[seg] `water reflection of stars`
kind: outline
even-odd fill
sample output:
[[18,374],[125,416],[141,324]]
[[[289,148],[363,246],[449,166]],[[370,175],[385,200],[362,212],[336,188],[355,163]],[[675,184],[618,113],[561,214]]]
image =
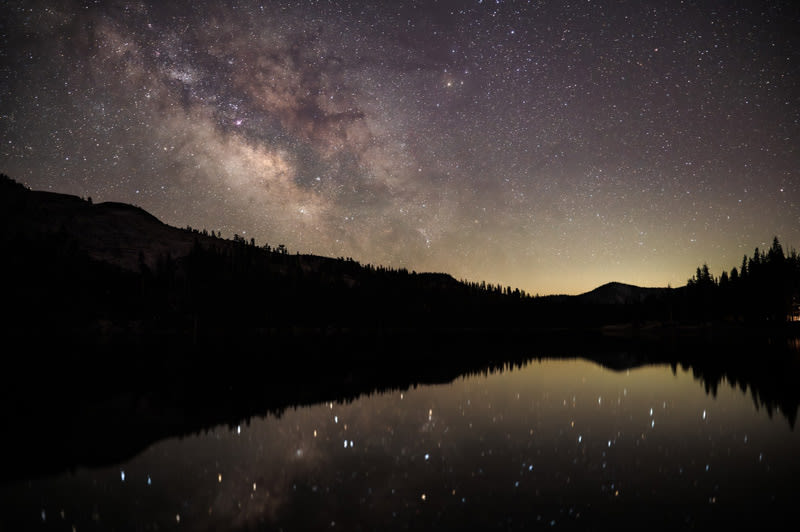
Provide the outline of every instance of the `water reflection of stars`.
[[[602,503],[620,500],[648,504],[655,500],[686,500],[710,505],[732,500],[731,477],[767,478],[774,456],[762,447],[764,436],[751,428],[721,439],[715,436],[722,412],[710,416],[710,399],[697,389],[697,396],[669,395],[655,385],[652,390],[617,375],[607,387],[591,378],[582,383],[541,383],[534,372],[528,372],[522,382],[503,374],[488,379],[494,387],[490,394],[472,381],[364,398],[350,403],[332,403],[284,412],[279,418],[266,418],[249,425],[217,430],[192,451],[148,453],[162,461],[133,462],[109,471],[119,490],[145,489],[146,472],[159,466],[158,489],[179,494],[169,516],[180,515],[181,525],[191,527],[201,518],[236,515],[238,529],[257,523],[279,524],[298,508],[315,507],[313,527],[335,523],[338,528],[354,525],[339,507],[345,499],[360,508],[359,519],[393,515],[398,524],[433,517],[428,512],[457,513],[471,518],[488,508],[512,512],[537,500],[536,522],[561,524],[595,514]],[[184,460],[191,467],[207,462],[213,465],[181,482],[175,474]],[[51,521],[57,514],[52,506],[39,507]],[[687,437],[685,446],[670,443],[678,434]],[[213,498],[205,503],[204,490],[213,485]],[[674,414],[685,404],[685,417]]]

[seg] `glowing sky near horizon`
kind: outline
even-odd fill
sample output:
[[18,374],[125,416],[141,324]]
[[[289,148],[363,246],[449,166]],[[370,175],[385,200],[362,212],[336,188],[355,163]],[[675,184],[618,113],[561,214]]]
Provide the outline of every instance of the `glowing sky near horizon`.
[[704,261],[717,275],[778,236],[787,249],[800,247],[800,7],[794,2],[524,2],[478,1],[327,2],[5,2],[0,9],[0,170],[30,187],[140,205],[168,224],[218,230],[299,251],[425,271],[446,271],[458,278],[515,286],[532,293],[580,293],[612,280],[647,286],[682,285]]

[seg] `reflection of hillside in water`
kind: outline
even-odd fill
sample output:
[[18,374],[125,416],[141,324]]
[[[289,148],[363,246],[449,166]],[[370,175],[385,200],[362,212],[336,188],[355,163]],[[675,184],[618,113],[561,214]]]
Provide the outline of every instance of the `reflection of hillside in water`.
[[[765,409],[771,419],[777,411],[794,430],[800,398],[800,389],[796,383],[800,360],[797,340],[715,344],[692,341],[647,343],[605,338],[523,338],[451,335],[421,338],[407,335],[402,337],[358,339],[291,339],[281,344],[273,341],[266,349],[272,356],[250,346],[221,350],[210,345],[205,352],[185,352],[175,347],[152,350],[117,348],[59,361],[28,357],[17,379],[4,388],[0,410],[4,427],[15,427],[2,477],[10,480],[34,474],[49,474],[78,466],[97,466],[119,463],[164,438],[201,433],[219,425],[234,426],[265,415],[280,415],[287,409],[327,402],[349,402],[358,398],[422,385],[450,382],[462,376],[477,376],[518,369],[548,359],[587,359],[616,372],[650,365],[671,365],[672,371],[687,370],[704,386],[706,393],[715,397],[720,386],[729,386],[750,394],[757,409]],[[221,364],[219,353],[226,353]]]

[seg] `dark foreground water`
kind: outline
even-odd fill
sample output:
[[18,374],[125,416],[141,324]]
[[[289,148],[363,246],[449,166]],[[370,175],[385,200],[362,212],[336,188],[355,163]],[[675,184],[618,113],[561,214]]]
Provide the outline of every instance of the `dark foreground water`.
[[[800,437],[780,411],[767,412],[747,390],[723,384],[712,395],[690,371],[663,365],[613,371],[587,360],[536,360],[519,369],[459,378],[455,382],[363,396],[348,403],[328,403],[288,410],[278,417],[255,418],[239,426],[219,426],[202,434],[160,441],[124,463],[98,469],[78,469],[55,477],[13,481],[0,486],[0,529],[129,530],[291,530],[494,529],[498,530],[635,528],[642,529],[705,529],[720,525],[797,526],[800,507]],[[14,438],[14,427],[3,427],[4,438]]]

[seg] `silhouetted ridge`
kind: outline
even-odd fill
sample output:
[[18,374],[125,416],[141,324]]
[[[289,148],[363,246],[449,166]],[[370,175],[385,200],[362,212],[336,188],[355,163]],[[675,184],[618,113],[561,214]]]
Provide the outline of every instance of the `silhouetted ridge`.
[[156,217],[140,207],[120,202],[113,202],[109,201],[94,205],[98,211],[106,211],[110,214],[136,216],[140,216],[144,218],[149,218],[151,222],[155,222],[159,224],[163,223]]
[[[376,329],[505,327],[516,320],[516,326],[527,326],[523,305],[531,299],[524,292],[497,285],[462,282],[445,273],[426,273],[362,264],[350,258],[333,258],[289,253],[285,245],[259,245],[236,234],[231,241],[204,230],[170,227],[139,207],[116,202],[95,203],[71,195],[31,191],[4,177],[1,197],[4,246],[15,250],[14,261],[4,265],[6,277],[24,280],[10,290],[9,303],[20,308],[9,330],[59,330],[64,333],[94,334],[98,328],[115,335],[169,334],[190,335],[192,341],[236,333],[263,335],[298,329]],[[29,302],[33,296],[46,310],[39,317]]]
[[7,303],[19,311],[3,325],[11,334],[28,334],[35,330],[96,337],[98,329],[111,336],[178,335],[195,342],[207,338],[244,334],[262,336],[301,330],[349,331],[353,330],[472,329],[516,330],[583,329],[625,324],[637,334],[643,330],[673,334],[675,328],[724,321],[736,324],[783,324],[792,314],[800,318],[800,260],[794,250],[786,256],[776,238],[771,249],[744,260],[741,268],[714,280],[705,266],[684,288],[644,288],[614,281],[577,296],[533,297],[514,287],[456,280],[446,273],[425,273],[361,263],[352,259],[290,253],[285,245],[258,244],[235,233],[229,240],[212,231],[170,227],[139,207],[117,202],[93,203],[75,196],[30,190],[3,175],[0,181],[0,240],[12,257],[0,265],[5,279],[10,279]]

